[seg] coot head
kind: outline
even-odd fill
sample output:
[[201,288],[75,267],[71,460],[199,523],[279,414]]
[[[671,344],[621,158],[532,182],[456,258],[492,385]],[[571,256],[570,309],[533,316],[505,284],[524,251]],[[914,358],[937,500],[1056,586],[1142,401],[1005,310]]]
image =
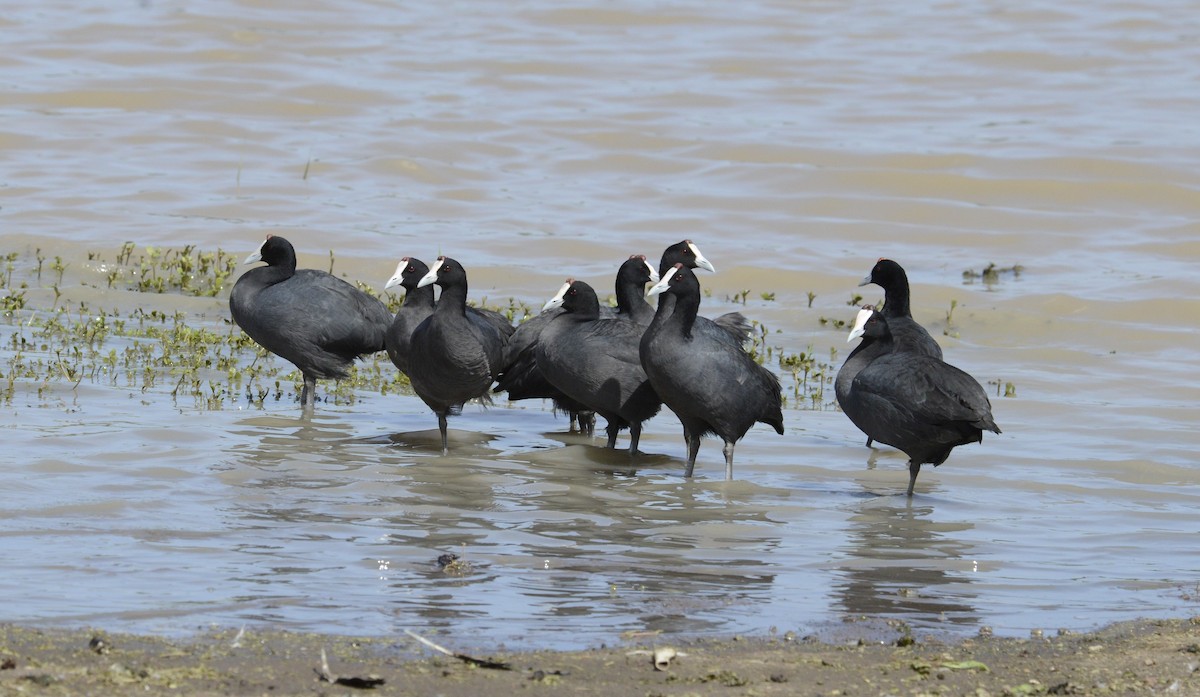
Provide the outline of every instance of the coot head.
[[590,285],[583,281],[568,278],[553,297],[543,305],[542,311],[558,308],[577,314],[599,314],[599,299],[594,289]]
[[664,272],[658,282],[646,291],[648,297],[664,293],[683,294],[699,287],[699,282],[688,266],[683,263],[677,263]]
[[696,245],[690,240],[684,240],[666,248],[661,258],[658,272],[660,276],[677,263],[681,263],[690,268],[702,268],[711,272],[715,273],[715,268],[702,254]]
[[623,263],[618,272],[619,276],[627,273],[630,281],[643,284],[648,283],[656,283],[660,278],[659,274],[649,263],[645,255],[630,255],[629,259]]
[[385,291],[399,285],[403,287],[408,291],[416,290],[418,282],[429,272],[428,266],[420,260],[409,257],[403,257],[397,266],[395,272],[385,285]]
[[563,295],[562,306],[564,310],[574,313],[599,313],[599,302],[598,297],[594,289],[584,281],[575,280],[569,282]]
[[572,284],[575,282],[573,278],[568,278],[552,298],[549,299],[543,306],[541,312],[562,307],[566,296],[570,289]]
[[294,269],[296,265],[296,256],[293,246],[289,241],[282,237],[268,234],[266,238],[257,251],[247,256],[242,264],[249,264],[261,261],[270,266],[290,267]]
[[880,258],[876,263],[869,274],[860,282],[859,286],[875,284],[886,289],[892,286],[902,285],[907,287],[908,281],[905,271],[897,262],[886,258]]
[[460,283],[465,285],[466,279],[466,272],[460,263],[450,257],[439,256],[436,262],[424,276],[419,279],[416,288],[424,287],[435,283],[443,287]]
[[856,317],[847,339],[848,343],[866,334],[868,321],[876,314],[876,308],[872,305],[868,304],[862,306]]

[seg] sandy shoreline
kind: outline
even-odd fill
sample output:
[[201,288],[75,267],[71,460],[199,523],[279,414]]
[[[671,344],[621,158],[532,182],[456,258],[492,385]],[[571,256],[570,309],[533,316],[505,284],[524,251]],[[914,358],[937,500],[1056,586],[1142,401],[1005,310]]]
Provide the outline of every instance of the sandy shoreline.
[[[631,695],[939,695],[1200,694],[1200,622],[1200,618],[1135,621],[1113,625],[1095,632],[1023,638],[976,637],[946,642],[904,637],[894,642],[833,643],[788,637],[738,638],[677,643],[658,638],[655,642],[577,651],[533,651],[469,656],[499,664],[488,667],[436,652],[407,637],[387,639],[277,632],[223,631],[185,640],[107,633],[100,629],[65,630],[0,625],[0,694],[61,695],[98,694],[181,695],[335,695],[350,694],[478,696],[513,694],[523,690],[546,694]],[[653,648],[670,648],[678,653],[662,670],[655,668],[651,652]],[[450,646],[449,638],[429,637]]]

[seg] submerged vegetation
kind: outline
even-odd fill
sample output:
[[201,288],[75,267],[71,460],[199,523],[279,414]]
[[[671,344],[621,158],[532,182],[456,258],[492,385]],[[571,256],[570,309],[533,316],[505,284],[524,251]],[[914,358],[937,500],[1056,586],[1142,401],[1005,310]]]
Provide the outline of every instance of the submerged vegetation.
[[999,283],[1004,278],[1019,279],[1024,267],[1018,263],[1007,267],[1001,267],[994,263],[989,263],[980,271],[969,269],[963,271],[962,276],[965,284],[971,284],[977,281],[981,282],[989,288]]
[[[35,395],[46,403],[85,384],[168,396],[178,405],[185,403],[201,409],[216,409],[297,400],[304,380],[291,364],[262,350],[230,320],[226,301],[240,258],[222,250],[202,251],[190,245],[178,249],[124,244],[115,253],[89,252],[78,262],[47,256],[40,250],[4,253],[0,307],[6,322],[0,325],[0,404],[10,405],[21,395]],[[783,381],[785,404],[802,409],[834,408],[825,391],[836,373],[837,348],[819,359],[812,345],[796,354],[778,344],[779,333],[756,321],[748,347],[755,360],[776,370]],[[341,404],[354,402],[358,393],[412,394],[406,377],[394,368],[383,352],[353,365],[348,380],[322,382],[321,399]],[[516,323],[537,314],[537,310],[517,298],[491,304],[485,298],[480,304],[502,313]],[[382,298],[394,312],[403,298],[386,294]],[[729,300],[744,305],[752,292],[746,289]],[[762,303],[775,302],[775,292],[760,292]],[[357,283],[362,290],[377,295],[368,285]]]

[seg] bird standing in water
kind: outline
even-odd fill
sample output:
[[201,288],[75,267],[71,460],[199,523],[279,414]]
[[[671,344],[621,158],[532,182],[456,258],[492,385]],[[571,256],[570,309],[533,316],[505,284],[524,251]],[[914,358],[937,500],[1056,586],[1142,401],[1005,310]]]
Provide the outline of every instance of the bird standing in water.
[[229,307],[234,322],[260,346],[294,364],[303,375],[302,406],[310,410],[315,402],[316,379],[346,379],[351,364],[357,357],[384,350],[384,336],[392,317],[382,302],[329,273],[311,269],[297,270],[297,258],[292,244],[282,237],[269,235],[260,248],[245,259],[244,264],[266,262],[266,266],[254,268],[242,275],[235,284],[230,296]]

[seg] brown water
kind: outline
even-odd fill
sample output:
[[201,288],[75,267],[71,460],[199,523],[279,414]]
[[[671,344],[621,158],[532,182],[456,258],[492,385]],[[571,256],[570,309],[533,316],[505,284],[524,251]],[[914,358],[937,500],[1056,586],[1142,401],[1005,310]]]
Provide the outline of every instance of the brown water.
[[[640,466],[565,432],[566,423],[540,404],[465,409],[449,459],[432,446],[433,417],[416,398],[363,394],[354,405],[321,404],[310,421],[292,403],[228,404],[215,411],[123,383],[23,384],[5,413],[6,483],[0,501],[0,592],[8,601],[0,620],[178,633],[214,624],[389,635],[438,626],[467,642],[563,647],[608,642],[625,630],[702,633],[812,631],[864,613],[965,634],[985,624],[1004,634],[1196,612],[1199,471],[1196,416],[1200,305],[1200,15],[1184,2],[865,3],[440,3],[184,2],[8,3],[0,21],[7,47],[0,61],[0,251],[62,256],[64,300],[185,311],[195,324],[224,330],[225,301],[107,291],[86,252],[114,254],[122,242],[252,252],[267,231],[290,237],[307,265],[326,268],[332,248],[340,272],[381,288],[400,256],[452,254],[469,268],[473,296],[541,303],[570,274],[606,288],[620,259],[692,237],[720,272],[703,276],[710,315],[734,309],[729,296],[750,289],[744,311],[773,330],[772,344],[844,357],[844,334],[819,320],[854,316],[847,302],[877,256],[895,257],[910,270],[916,316],[940,338],[948,359],[985,382],[1013,383],[1017,396],[992,400],[1003,435],[957,450],[943,468],[925,470],[909,503],[902,455],[864,449],[862,436],[834,407],[787,409],[785,437],[758,426],[737,448],[736,482],[724,483],[719,444],[705,441],[694,481],[683,481],[680,427],[667,412],[648,424]],[[30,284],[27,309],[4,324],[4,344],[55,297],[25,264],[14,275]],[[1025,269],[987,284],[962,278],[991,262]],[[451,551],[473,563],[465,577],[443,575],[432,560]]]

